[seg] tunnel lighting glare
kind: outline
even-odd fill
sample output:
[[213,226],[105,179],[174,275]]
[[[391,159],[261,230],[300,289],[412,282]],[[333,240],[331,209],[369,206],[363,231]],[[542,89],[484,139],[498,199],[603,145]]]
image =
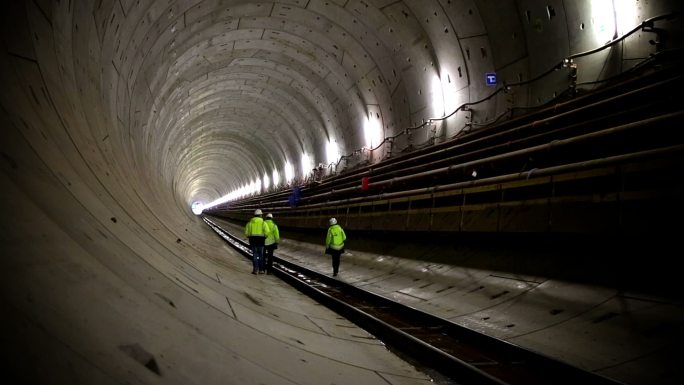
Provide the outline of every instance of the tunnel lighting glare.
[[438,117],[444,116],[444,112],[445,106],[443,89],[442,82],[439,77],[435,74],[432,79],[431,86],[432,96],[433,116]]
[[287,161],[284,166],[285,182],[287,183],[291,182],[294,178],[294,167]]
[[455,84],[450,82],[449,79],[451,78],[449,74],[445,72],[441,78],[442,89],[444,104],[444,116],[456,110],[460,105],[457,89]]
[[211,208],[229,201],[235,199],[235,192],[234,192],[223,196],[207,204],[203,205],[203,210]]
[[371,116],[365,121],[364,126],[364,135],[366,142],[366,146],[369,148],[374,148],[379,145],[383,138],[382,127],[378,118],[374,117],[370,114]]
[[340,156],[340,152],[339,148],[336,143],[331,140],[327,142],[326,147],[326,156],[327,162],[328,164],[335,163],[339,160]]
[[[257,193],[261,191],[261,184],[262,182],[259,178],[251,183],[244,185],[237,189],[207,204],[202,205],[202,209],[208,209],[218,205],[244,197],[254,193]],[[193,209],[195,207],[193,202]]]
[[311,173],[312,169],[313,169],[314,165],[313,161],[309,155],[306,152],[302,154],[301,159],[301,164],[302,176],[305,176]]
[[622,0],[614,2],[616,18],[617,20],[617,30],[619,35],[623,35],[631,30],[633,27],[639,23],[636,12],[637,8],[636,0]]
[[269,177],[267,173],[265,173],[263,177],[263,187],[264,189],[268,189],[270,186],[270,182]]
[[616,33],[615,14],[612,1],[600,0],[591,0],[591,6],[592,30],[594,35],[595,41],[598,45],[603,45],[608,42],[611,41]]
[[274,187],[279,185],[280,181],[280,176],[277,170],[275,169],[274,168],[272,175],[272,180]]
[[192,203],[191,208],[194,214],[196,215],[200,215],[202,212],[204,207],[202,203],[198,201],[196,201]]

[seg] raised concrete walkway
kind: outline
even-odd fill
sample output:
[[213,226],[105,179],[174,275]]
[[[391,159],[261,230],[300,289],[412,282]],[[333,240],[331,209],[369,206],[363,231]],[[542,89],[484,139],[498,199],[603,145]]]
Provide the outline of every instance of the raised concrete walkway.
[[[684,319],[684,306],[672,300],[634,292],[622,292],[611,288],[504,272],[469,268],[448,264],[421,261],[421,256],[434,251],[427,245],[420,247],[407,242],[405,247],[414,247],[416,259],[356,251],[351,247],[342,257],[338,279],[481,332],[513,343],[628,384],[678,384],[683,376],[678,361],[678,343],[682,343]],[[277,256],[327,274],[332,274],[331,259],[323,251],[325,229],[321,229],[321,243],[316,244],[288,239],[286,232],[281,232],[283,239],[276,253]],[[228,228],[240,233],[240,227],[221,222]]]

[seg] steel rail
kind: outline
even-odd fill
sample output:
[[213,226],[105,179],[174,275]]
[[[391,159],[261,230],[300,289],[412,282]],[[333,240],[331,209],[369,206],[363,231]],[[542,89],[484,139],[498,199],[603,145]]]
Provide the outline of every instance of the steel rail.
[[[616,385],[621,383],[490,336],[471,330],[444,319],[391,300],[274,256],[274,275],[368,331],[390,347],[416,362],[462,384],[530,385],[553,384],[562,385],[579,384]],[[220,236],[246,257],[251,259],[251,252],[244,241],[234,236],[204,216],[204,221]]]

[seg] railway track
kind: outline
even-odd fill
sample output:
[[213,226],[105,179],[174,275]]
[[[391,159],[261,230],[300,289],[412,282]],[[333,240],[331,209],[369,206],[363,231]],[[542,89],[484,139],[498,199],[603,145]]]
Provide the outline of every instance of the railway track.
[[[457,384],[557,385],[582,384],[610,385],[623,384],[616,381],[466,328],[446,320],[407,306],[274,256],[273,274],[369,332],[382,341],[391,349],[405,358],[429,369]],[[251,261],[251,251],[247,243],[226,231],[210,219],[203,217],[204,221],[221,237]]]

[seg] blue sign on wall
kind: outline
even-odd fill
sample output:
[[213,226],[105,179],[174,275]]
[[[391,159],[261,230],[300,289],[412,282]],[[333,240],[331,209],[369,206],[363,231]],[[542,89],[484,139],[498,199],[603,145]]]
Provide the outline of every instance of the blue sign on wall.
[[487,73],[485,74],[486,82],[487,86],[493,86],[497,84],[497,77],[496,73]]

